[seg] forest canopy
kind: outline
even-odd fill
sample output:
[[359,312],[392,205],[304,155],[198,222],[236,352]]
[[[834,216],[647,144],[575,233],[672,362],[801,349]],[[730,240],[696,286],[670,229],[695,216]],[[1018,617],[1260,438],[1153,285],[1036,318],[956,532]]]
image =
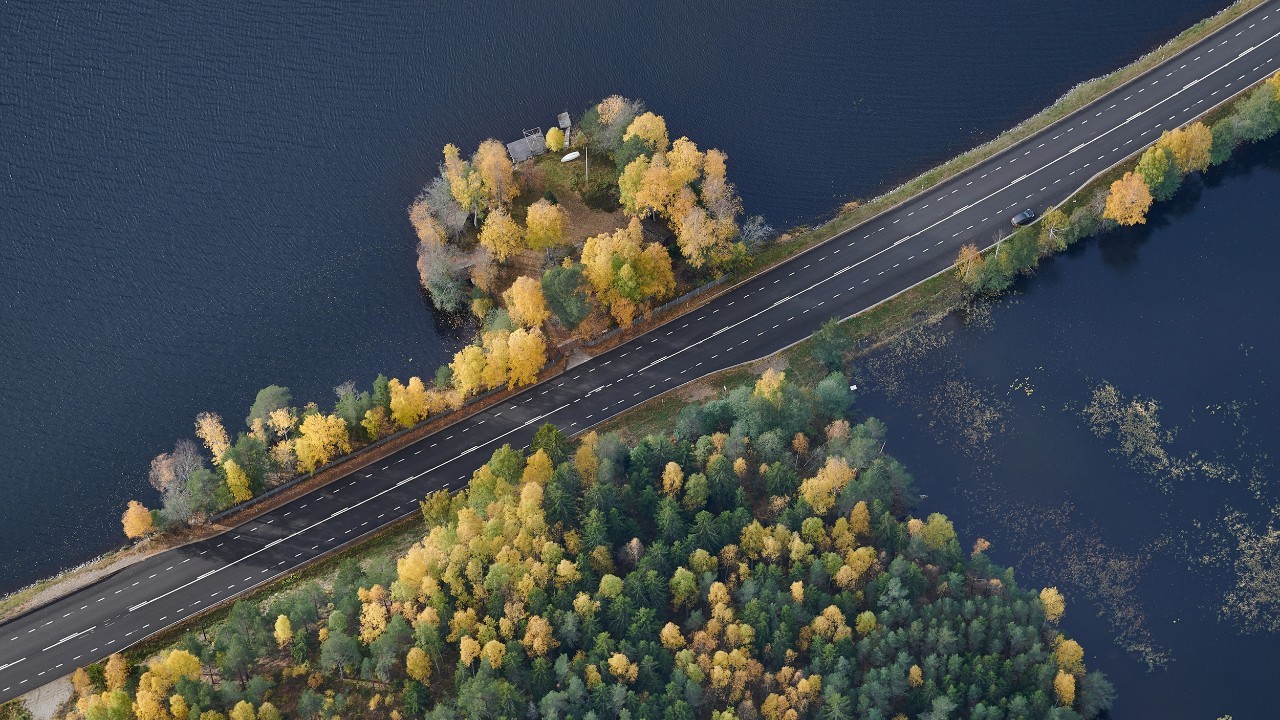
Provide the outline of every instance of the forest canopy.
[[549,424],[540,429],[527,451],[501,446],[458,494],[435,493],[424,500],[425,535],[400,556],[348,559],[326,580],[297,584],[264,600],[241,601],[217,625],[134,669],[121,660],[79,672],[77,717],[88,719],[198,720],[360,717],[399,720],[410,717],[701,718],[756,720],[937,718],[1089,718],[1104,712],[1114,694],[1106,678],[1085,668],[1083,649],[1059,627],[1067,606],[1058,590],[1019,588],[1011,570],[993,565],[980,538],[966,552],[949,519],[939,513],[915,516],[918,499],[906,467],[882,452],[886,428],[876,420],[854,418],[847,378],[837,372],[807,389],[770,370],[753,384],[681,411],[669,432],[626,443],[618,435],[589,433],[574,441]]

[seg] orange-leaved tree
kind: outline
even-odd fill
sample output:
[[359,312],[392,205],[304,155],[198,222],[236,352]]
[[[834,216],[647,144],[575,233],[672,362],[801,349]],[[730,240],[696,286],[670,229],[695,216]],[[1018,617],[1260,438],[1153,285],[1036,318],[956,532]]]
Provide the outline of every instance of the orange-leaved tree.
[[141,537],[154,531],[154,526],[151,512],[138,501],[132,500],[128,503],[127,508],[122,517],[123,530],[128,538],[133,539]]
[[1124,176],[1112,183],[1105,205],[1104,217],[1126,226],[1145,223],[1145,216],[1153,201],[1152,195],[1143,177],[1135,172],[1126,172]]
[[509,203],[519,195],[519,187],[515,179],[514,166],[503,144],[495,139],[487,139],[481,143],[471,161],[471,165],[479,175],[485,198],[491,208]]

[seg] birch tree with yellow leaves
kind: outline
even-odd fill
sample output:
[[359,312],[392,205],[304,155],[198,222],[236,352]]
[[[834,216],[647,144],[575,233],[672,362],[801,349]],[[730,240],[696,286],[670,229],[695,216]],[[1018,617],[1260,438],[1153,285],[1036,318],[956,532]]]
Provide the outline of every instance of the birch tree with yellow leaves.
[[514,323],[526,328],[535,328],[542,325],[550,315],[540,282],[527,276],[521,276],[515,280],[509,289],[503,293],[503,300]]
[[351,447],[346,423],[339,416],[317,413],[306,416],[299,429],[299,436],[295,444],[299,472],[308,473],[338,457],[351,451]]

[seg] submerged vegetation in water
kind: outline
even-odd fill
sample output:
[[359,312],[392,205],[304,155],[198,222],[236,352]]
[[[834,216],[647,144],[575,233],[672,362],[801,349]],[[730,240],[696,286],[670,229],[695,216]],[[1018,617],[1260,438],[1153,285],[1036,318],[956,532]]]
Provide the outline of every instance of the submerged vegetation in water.
[[1168,450],[1175,438],[1175,431],[1164,427],[1159,418],[1160,406],[1155,400],[1135,397],[1126,399],[1112,384],[1104,383],[1094,388],[1091,400],[1082,410],[1096,437],[1114,440],[1116,445],[1112,450],[1124,458],[1134,468],[1152,477],[1166,493],[1171,491],[1174,482],[1187,480],[1194,476],[1209,479],[1232,481],[1238,477],[1238,473],[1227,464],[1202,459],[1196,452],[1184,457],[1177,457]]
[[1025,566],[1034,572],[1083,595],[1098,611],[1115,637],[1116,644],[1127,652],[1136,654],[1149,669],[1165,667],[1172,659],[1168,649],[1154,639],[1139,587],[1154,556],[1168,545],[1168,538],[1158,537],[1136,552],[1126,551],[1104,540],[1101,532],[1070,503],[1049,507],[1027,502],[999,501],[991,508],[991,516],[1003,518],[1004,528],[1012,534],[1012,542],[1023,554]]
[[1236,578],[1236,585],[1228,591],[1222,606],[1223,616],[1238,623],[1248,631],[1273,633],[1280,632],[1280,531],[1272,519],[1262,530],[1252,527],[1243,513],[1231,512],[1225,519],[1225,525],[1236,542],[1233,568]]

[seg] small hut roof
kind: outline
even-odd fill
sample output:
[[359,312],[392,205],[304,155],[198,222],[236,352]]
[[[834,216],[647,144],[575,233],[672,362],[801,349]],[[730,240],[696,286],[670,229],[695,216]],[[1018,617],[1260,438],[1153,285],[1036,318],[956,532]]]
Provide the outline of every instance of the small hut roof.
[[507,144],[507,150],[513,162],[518,163],[546,152],[546,140],[540,128],[535,131],[526,131],[525,136],[520,139]]

